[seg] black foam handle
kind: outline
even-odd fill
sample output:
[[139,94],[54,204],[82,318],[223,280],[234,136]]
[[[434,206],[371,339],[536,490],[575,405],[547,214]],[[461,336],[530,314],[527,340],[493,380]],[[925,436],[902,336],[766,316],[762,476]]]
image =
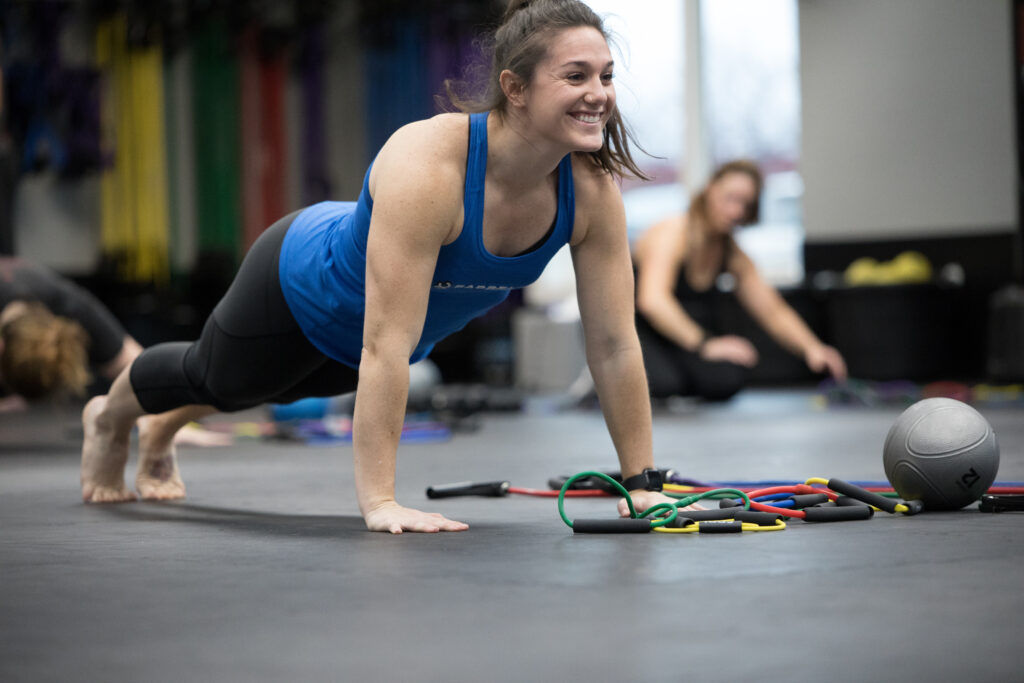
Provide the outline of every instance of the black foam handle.
[[692,512],[703,512],[701,511],[687,511],[687,516],[679,515],[673,520],[664,526],[671,528],[685,528],[697,523],[696,519],[689,516]]
[[890,513],[895,513],[898,502],[894,499],[884,497],[842,480],[833,478],[828,481],[828,487],[834,491],[841,493],[883,510]]
[[831,522],[861,520],[872,518],[873,513],[873,509],[865,504],[860,506],[812,507],[804,509],[805,516],[804,520],[808,522]]
[[[978,509],[980,512],[993,513],[998,513],[1010,511],[1024,511],[1024,495],[1014,494],[982,494]],[[920,503],[920,501],[908,501],[903,504],[909,505],[911,502],[916,503]]]
[[647,533],[651,531],[651,522],[647,519],[625,518],[610,518],[606,519],[579,519],[573,520],[573,533]]
[[924,511],[924,505],[922,501],[918,500],[911,500],[907,501],[903,501],[902,504],[907,507],[907,511],[902,514],[907,515],[914,515]]
[[433,499],[462,496],[475,496],[500,497],[508,494],[511,482],[505,481],[479,483],[469,482],[460,482],[428,487],[426,491],[427,497]]
[[719,500],[719,505],[720,509],[724,509],[736,507],[742,507],[743,503],[742,499],[726,498]]
[[793,501],[793,509],[801,509],[829,501],[829,497],[823,493],[815,493],[813,494],[806,494],[794,495],[789,498]]
[[843,506],[847,507],[852,506],[862,506],[867,505],[867,503],[852,497],[844,495],[837,497],[834,501],[837,506]]
[[708,521],[698,522],[698,533],[705,534],[738,533],[742,532],[742,522],[734,520],[730,521]]
[[738,510],[735,515],[734,519],[740,522],[754,523],[760,526],[775,526],[782,516],[774,513],[760,511]]
[[680,509],[678,519],[688,519],[695,522],[700,521],[705,521],[729,519],[735,518],[737,514],[745,511],[740,507],[728,507],[730,508],[718,509],[688,510]]

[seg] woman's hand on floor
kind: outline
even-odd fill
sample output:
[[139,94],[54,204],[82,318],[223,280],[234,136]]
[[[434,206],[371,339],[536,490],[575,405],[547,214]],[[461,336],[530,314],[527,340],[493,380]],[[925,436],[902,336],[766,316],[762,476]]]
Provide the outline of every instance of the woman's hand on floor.
[[[659,492],[637,490],[630,493],[635,510],[638,514],[659,503],[676,503],[678,499],[669,497]],[[629,508],[625,497],[618,500],[618,511],[621,517],[631,517]],[[703,509],[700,505],[692,505],[682,509]]]
[[448,519],[438,513],[427,513],[415,509],[403,507],[396,502],[392,501],[378,506],[368,511],[364,516],[367,528],[372,531],[382,531],[394,534],[400,534],[406,531],[430,533],[442,531],[462,531],[469,528],[467,524]]

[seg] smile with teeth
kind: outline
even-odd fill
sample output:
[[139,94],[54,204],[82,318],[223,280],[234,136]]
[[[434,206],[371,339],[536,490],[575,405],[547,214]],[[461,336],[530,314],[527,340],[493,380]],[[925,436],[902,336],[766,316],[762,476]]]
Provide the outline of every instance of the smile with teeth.
[[583,123],[590,123],[588,124],[599,123],[601,120],[601,113],[592,113],[574,112],[570,114],[574,119]]

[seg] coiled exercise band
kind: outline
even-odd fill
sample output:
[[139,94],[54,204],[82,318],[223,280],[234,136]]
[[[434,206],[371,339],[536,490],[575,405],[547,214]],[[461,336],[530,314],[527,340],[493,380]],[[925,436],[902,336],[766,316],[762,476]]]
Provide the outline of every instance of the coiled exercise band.
[[[677,527],[669,526],[681,519],[678,510],[704,499],[734,498],[738,496],[744,501],[744,509],[749,508],[750,501],[746,493],[735,489],[718,489],[684,496],[673,502],[659,503],[638,513],[629,492],[616,480],[605,474],[593,471],[586,471],[567,479],[560,490],[558,498],[558,510],[563,522],[577,533],[643,533],[658,530],[674,533],[713,533],[761,530],[778,530],[786,526],[777,520],[770,526],[763,526],[755,522],[729,521],[700,521],[684,516]],[[570,519],[565,511],[564,502],[566,494],[575,481],[587,477],[595,477],[606,482],[625,499],[630,513],[630,518],[608,519]]]

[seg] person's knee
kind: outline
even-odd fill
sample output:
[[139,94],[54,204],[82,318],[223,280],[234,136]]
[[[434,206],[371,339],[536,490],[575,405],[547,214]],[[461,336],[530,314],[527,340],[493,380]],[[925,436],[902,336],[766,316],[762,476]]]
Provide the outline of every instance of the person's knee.
[[202,340],[189,348],[182,359],[185,381],[180,390],[188,393],[190,404],[214,406],[219,412],[232,412],[259,404],[260,400],[252,400],[253,391],[247,378],[249,372],[239,372],[234,363],[228,362],[214,362]]
[[234,374],[220,370],[215,370],[208,373],[202,382],[193,385],[192,389],[196,404],[214,406],[219,412],[232,412],[248,408],[263,403],[265,397],[257,395],[251,386],[241,378]]
[[747,386],[749,379],[749,371],[746,367],[730,363],[720,363],[715,369],[714,373],[709,375],[701,384],[699,393],[705,400],[717,402],[730,400],[743,389]]

